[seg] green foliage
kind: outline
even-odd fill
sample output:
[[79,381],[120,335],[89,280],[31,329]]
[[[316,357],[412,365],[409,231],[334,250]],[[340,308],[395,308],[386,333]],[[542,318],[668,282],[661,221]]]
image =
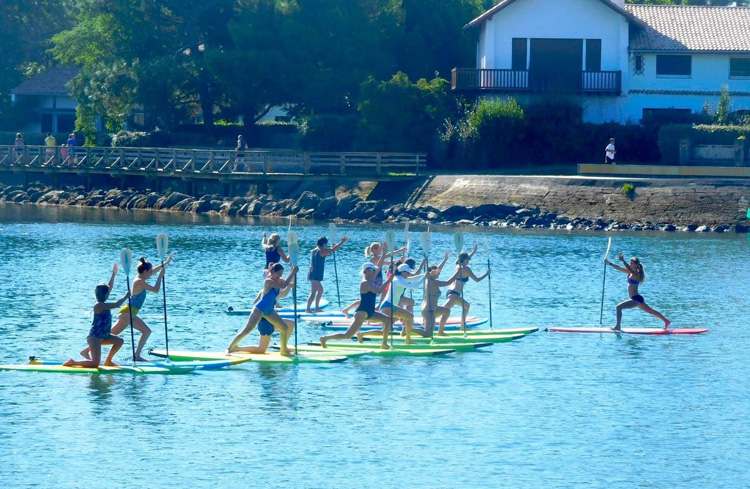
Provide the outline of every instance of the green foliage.
[[703,107],[704,114],[708,117],[712,119],[713,124],[720,125],[725,125],[736,122],[736,116],[732,116],[732,101],[729,95],[729,85],[722,85],[719,100],[715,107],[708,101],[704,102]]
[[300,139],[302,149],[309,151],[353,151],[360,117],[356,114],[327,114],[302,117],[299,127]]
[[112,136],[112,147],[168,147],[171,143],[171,138],[169,134],[162,131],[147,132],[137,131],[125,131],[123,130]]
[[371,77],[362,84],[358,109],[360,114],[359,129],[356,146],[362,150],[373,151],[424,152],[429,149],[440,125],[451,113],[452,97],[448,96],[449,86],[446,80],[437,78],[429,81],[422,79],[413,84],[405,73],[399,72],[386,82],[378,82]]
[[630,183],[625,183],[622,187],[622,192],[627,196],[632,198],[634,196],[636,188],[634,184]]

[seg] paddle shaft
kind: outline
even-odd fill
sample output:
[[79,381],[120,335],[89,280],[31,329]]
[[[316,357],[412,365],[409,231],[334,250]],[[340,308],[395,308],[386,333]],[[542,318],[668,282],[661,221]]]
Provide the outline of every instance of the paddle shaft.
[[[490,330],[494,329],[493,328],[492,311],[492,303],[491,280],[491,275],[487,277],[488,279],[488,294],[489,310],[489,314]],[[489,253],[488,256],[487,263],[488,271],[491,270],[491,266],[490,262]]]
[[135,350],[134,336],[133,325],[133,319],[132,306],[130,294],[131,291],[129,279],[129,275],[126,274],[126,279],[128,294],[128,309],[130,321],[131,342],[133,357],[133,362],[134,366],[137,365],[136,355]]
[[295,353],[295,357],[297,356],[298,346],[298,342],[297,327],[298,323],[297,304],[297,291],[296,276],[293,286],[293,301],[294,307],[293,305],[294,315],[294,333]]
[[601,298],[600,319],[600,325],[603,325],[603,315],[604,297],[605,293],[606,273],[607,265],[605,262],[604,266],[603,275],[603,281]]
[[334,251],[333,254],[334,270],[335,276],[337,295],[337,297],[339,309],[341,309],[341,305],[339,287],[339,283],[337,271],[336,253]]
[[[165,336],[165,342],[166,348],[167,358],[169,358],[169,350],[168,333],[167,312],[166,297],[165,274],[162,274],[162,279],[163,303],[164,320]],[[161,261],[162,271],[164,268],[164,260]]]
[[393,304],[394,296],[394,289],[395,271],[393,267],[394,260],[393,259],[393,254],[391,254],[391,268],[392,280],[389,287],[390,295],[390,305],[391,303],[390,312],[390,332],[391,348],[393,344],[393,317],[394,309],[397,305]]

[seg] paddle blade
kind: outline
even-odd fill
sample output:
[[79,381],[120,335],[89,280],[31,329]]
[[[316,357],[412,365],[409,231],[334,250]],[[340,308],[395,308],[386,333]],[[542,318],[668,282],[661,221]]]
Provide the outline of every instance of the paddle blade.
[[454,243],[457,253],[461,252],[464,245],[464,237],[462,232],[458,232],[454,233]]
[[608,258],[611,247],[612,241],[612,237],[609,237],[608,242],[607,248],[604,256],[604,260]]
[[290,247],[293,245],[297,245],[298,243],[298,237],[296,232],[289,230],[287,234],[287,243]]
[[336,233],[337,229],[335,223],[330,223],[328,229],[328,237],[331,244],[332,246],[336,241]]
[[388,230],[386,234],[386,241],[389,251],[391,251],[395,250],[396,243],[396,239],[395,232],[392,230]]
[[289,255],[290,261],[293,266],[297,266],[299,257],[299,245],[295,242],[289,244]]
[[125,248],[121,250],[120,255],[120,260],[121,268],[128,277],[132,268],[133,260],[133,254],[130,250]]
[[168,252],[168,235],[162,233],[157,236],[156,241],[158,254],[162,262],[165,260]]
[[483,239],[483,243],[484,249],[488,256],[489,258],[489,252],[490,254],[489,247],[487,237],[484,237]]
[[427,231],[420,233],[420,244],[426,256],[429,255],[431,247],[431,234]]

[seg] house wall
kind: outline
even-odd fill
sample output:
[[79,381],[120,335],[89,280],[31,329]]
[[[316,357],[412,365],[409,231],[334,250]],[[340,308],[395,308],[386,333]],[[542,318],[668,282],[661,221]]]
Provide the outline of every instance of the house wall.
[[606,71],[627,70],[628,23],[624,17],[597,0],[570,0],[560,1],[538,0],[520,0],[500,11],[481,25],[477,68],[498,69],[510,69],[512,62],[512,38],[598,39],[602,39],[602,70]]

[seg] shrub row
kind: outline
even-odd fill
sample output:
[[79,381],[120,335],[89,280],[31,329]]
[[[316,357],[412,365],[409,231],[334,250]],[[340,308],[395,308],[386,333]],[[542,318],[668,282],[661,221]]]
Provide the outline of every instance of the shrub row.
[[662,163],[677,165],[679,161],[679,145],[681,140],[688,139],[694,144],[725,145],[733,145],[735,140],[743,135],[746,139],[750,137],[750,125],[707,125],[673,124],[661,127],[658,133],[658,145],[662,158]]

